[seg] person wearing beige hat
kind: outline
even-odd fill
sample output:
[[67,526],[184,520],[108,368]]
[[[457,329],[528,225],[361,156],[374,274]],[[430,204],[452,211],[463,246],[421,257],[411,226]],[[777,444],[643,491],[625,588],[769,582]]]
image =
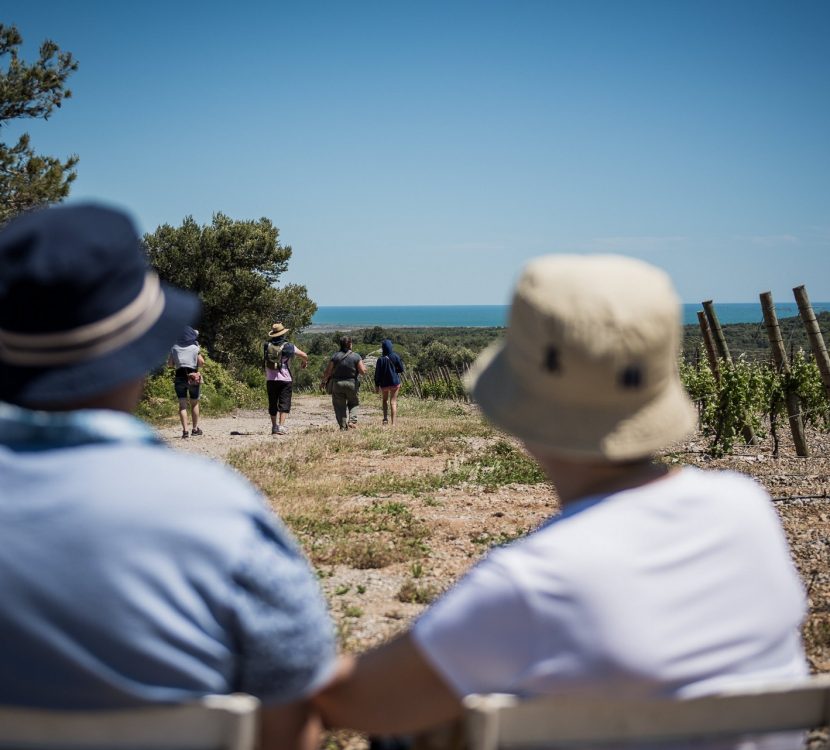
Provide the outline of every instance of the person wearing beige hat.
[[290,367],[290,360],[296,356],[300,360],[301,368],[306,368],[308,361],[308,355],[286,339],[290,329],[279,322],[273,324],[263,347],[263,371],[265,375],[268,400],[268,409],[271,422],[271,434],[284,436],[287,432],[285,425],[286,416],[290,413],[292,400],[293,380]]
[[774,679],[797,678],[807,674],[799,627],[805,613],[805,597],[777,517],[765,491],[748,478],[733,473],[669,468],[652,457],[693,431],[696,415],[679,379],[677,364],[681,332],[678,300],[667,274],[648,264],[623,256],[549,256],[528,263],[516,287],[505,338],[480,356],[467,383],[489,421],[520,438],[545,471],[559,497],[562,511],[528,536],[493,551],[423,615],[406,634],[358,658],[342,657],[336,677],[313,699],[326,724],[385,734],[412,733],[460,716],[462,698],[470,693],[506,692],[526,696],[580,692],[692,696]]

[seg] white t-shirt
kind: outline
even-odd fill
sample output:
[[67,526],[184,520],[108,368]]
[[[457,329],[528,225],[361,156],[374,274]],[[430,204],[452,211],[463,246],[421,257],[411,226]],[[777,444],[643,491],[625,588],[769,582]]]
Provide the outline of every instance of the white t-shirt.
[[187,367],[193,369],[198,369],[198,357],[200,352],[200,348],[198,344],[193,344],[185,347],[177,345],[172,346],[171,353],[175,368]]
[[805,614],[805,597],[774,508],[762,488],[742,475],[686,468],[643,487],[581,501],[524,539],[494,551],[416,622],[412,637],[425,656],[459,696],[480,692],[507,692],[526,696],[581,691],[694,696],[759,680],[798,678],[808,673],[798,628]]

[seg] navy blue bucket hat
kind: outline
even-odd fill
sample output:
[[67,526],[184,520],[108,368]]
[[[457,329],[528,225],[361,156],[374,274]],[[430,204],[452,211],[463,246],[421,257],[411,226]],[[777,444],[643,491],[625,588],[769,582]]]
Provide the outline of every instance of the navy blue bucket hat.
[[43,406],[68,404],[108,391],[145,374],[161,364],[185,326],[196,322],[200,305],[196,296],[161,283],[147,263],[143,246],[129,217],[120,211],[91,203],[32,211],[14,219],[0,231],[0,400],[23,405]]

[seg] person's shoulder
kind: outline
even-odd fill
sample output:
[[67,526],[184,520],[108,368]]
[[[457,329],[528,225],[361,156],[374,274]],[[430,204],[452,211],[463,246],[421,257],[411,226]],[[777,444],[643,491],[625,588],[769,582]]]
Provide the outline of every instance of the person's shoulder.
[[164,487],[166,497],[180,490],[188,496],[197,494],[204,500],[214,497],[218,499],[225,497],[237,501],[243,500],[247,503],[259,497],[258,493],[244,478],[222,465],[205,457],[178,452],[160,444],[137,443],[133,444],[119,444],[101,447],[107,451],[107,464],[120,476],[120,482],[127,492],[141,492],[157,485]]
[[732,495],[737,494],[744,496],[749,495],[755,497],[768,497],[766,490],[754,479],[748,476],[732,470],[705,470],[694,467],[685,467],[677,472],[676,477],[679,486],[690,488],[698,488],[709,492],[718,491]]

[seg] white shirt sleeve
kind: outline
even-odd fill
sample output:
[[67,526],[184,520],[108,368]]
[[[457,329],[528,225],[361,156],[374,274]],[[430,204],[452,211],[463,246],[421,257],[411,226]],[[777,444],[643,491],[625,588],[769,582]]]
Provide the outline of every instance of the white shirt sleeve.
[[459,697],[478,692],[509,692],[518,679],[535,662],[535,647],[538,642],[534,633],[534,618],[508,570],[490,557],[469,572],[453,589],[423,614],[413,627],[411,634],[414,642],[430,664],[440,674]]

